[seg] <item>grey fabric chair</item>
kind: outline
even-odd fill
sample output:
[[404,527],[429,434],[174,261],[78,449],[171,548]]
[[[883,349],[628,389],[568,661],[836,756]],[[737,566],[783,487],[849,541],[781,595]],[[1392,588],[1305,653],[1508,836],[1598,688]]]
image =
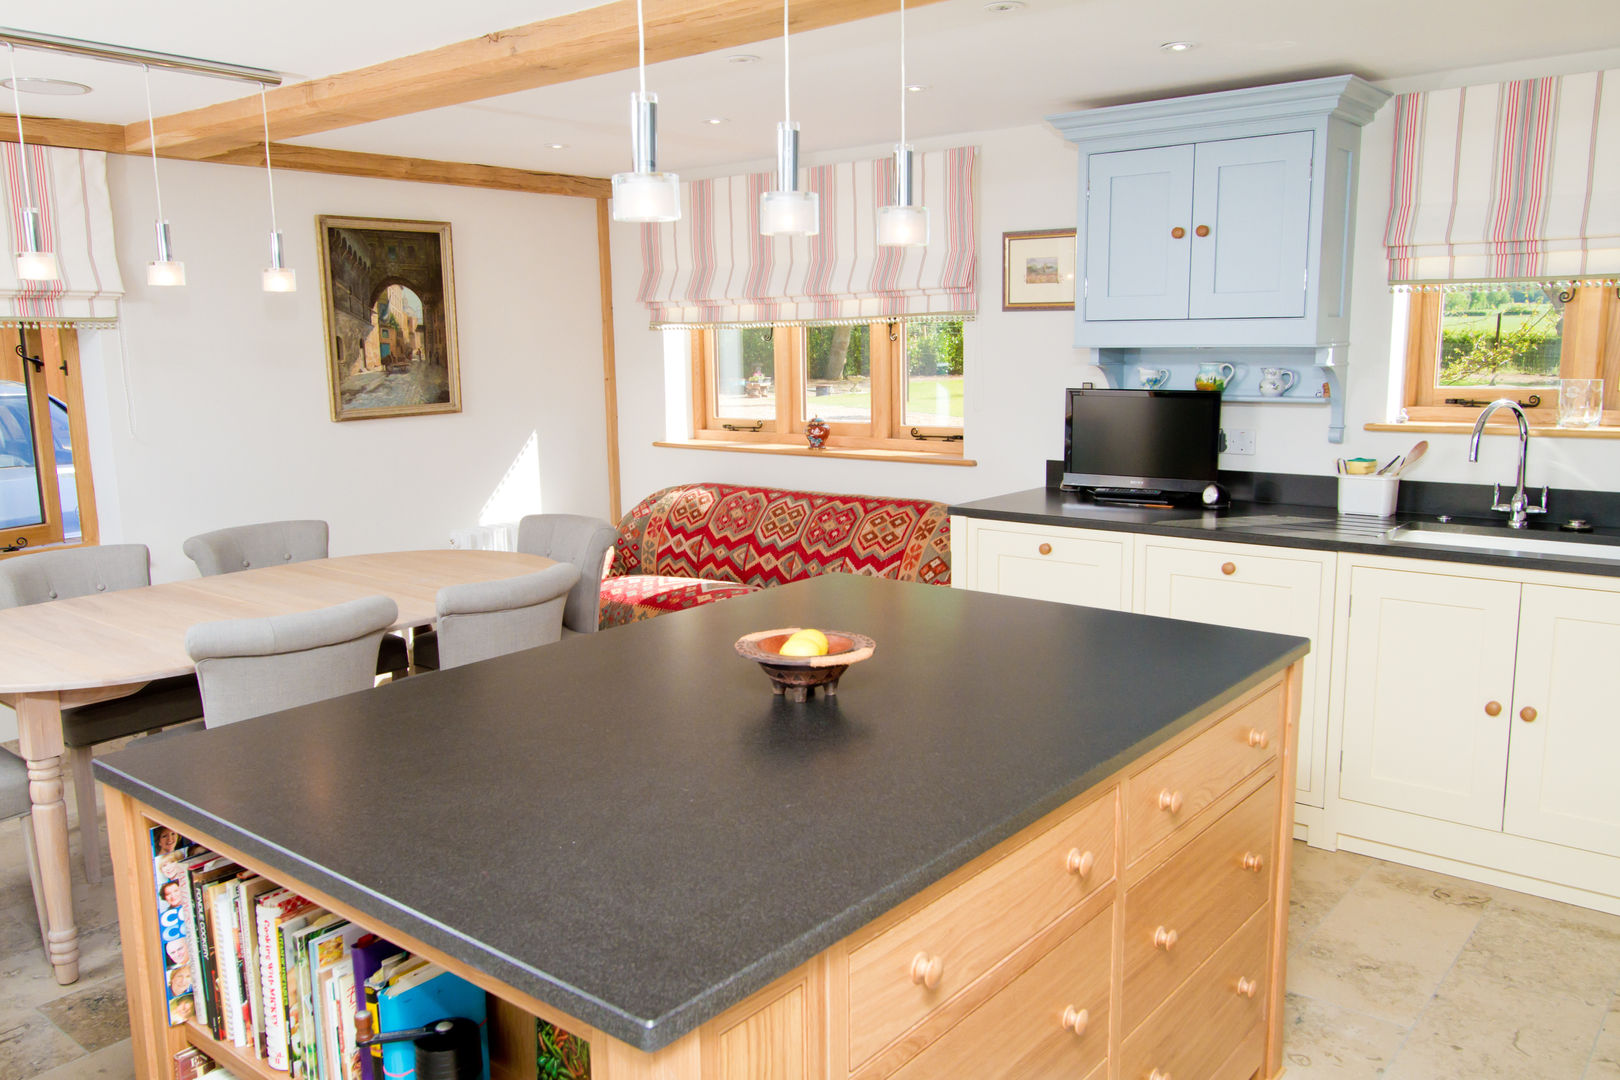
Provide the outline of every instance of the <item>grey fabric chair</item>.
[[[204,577],[328,557],[329,551],[329,529],[326,521],[310,519],[267,522],[226,528],[193,536],[184,541],[182,549]],[[404,638],[389,634],[380,644],[375,673],[403,675],[409,668],[409,653]]]
[[601,585],[608,555],[617,539],[617,530],[606,521],[586,516],[569,514],[537,514],[523,517],[520,522],[516,546],[518,551],[570,563],[579,569],[581,577],[570,592],[563,617],[564,633],[592,633],[598,629]]
[[434,632],[417,636],[416,659],[418,668],[454,667],[555,642],[561,638],[565,605],[570,591],[580,578],[579,570],[570,563],[559,563],[542,571],[513,578],[451,586],[440,589],[435,600],[439,618]]
[[205,726],[209,728],[373,687],[378,643],[399,615],[395,602],[377,595],[312,611],[280,616],[202,623],[188,629],[185,647],[195,663],[202,693]]
[[[189,674],[153,681],[132,695],[62,710],[63,734],[75,792],[86,878],[92,883],[100,882],[101,864],[94,782],[91,772],[92,748],[98,744],[192,720],[204,714],[196,677]],[[149,551],[144,544],[123,544],[35,552],[0,561],[0,607],[23,606],[149,585]]]
[[23,832],[24,849],[41,935],[41,945],[49,959],[47,941],[48,925],[33,834],[26,762],[8,749],[0,746],[0,821],[20,818]]

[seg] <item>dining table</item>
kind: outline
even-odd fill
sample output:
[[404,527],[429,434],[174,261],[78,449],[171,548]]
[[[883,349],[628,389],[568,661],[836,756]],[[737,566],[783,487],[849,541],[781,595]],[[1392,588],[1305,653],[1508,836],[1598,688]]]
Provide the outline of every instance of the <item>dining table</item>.
[[[184,644],[188,628],[199,623],[290,614],[377,595],[388,596],[399,607],[394,629],[432,625],[436,619],[436,595],[445,586],[515,577],[555,565],[553,559],[518,552],[450,549],[337,556],[90,595],[0,610],[0,701],[16,710],[20,754],[28,768],[32,831],[46,921],[46,951],[59,984],[77,980],[79,949],[71,894],[68,828],[63,776],[64,748],[62,709],[130,695],[151,681],[196,670]],[[97,843],[95,822],[80,822],[83,843]]]

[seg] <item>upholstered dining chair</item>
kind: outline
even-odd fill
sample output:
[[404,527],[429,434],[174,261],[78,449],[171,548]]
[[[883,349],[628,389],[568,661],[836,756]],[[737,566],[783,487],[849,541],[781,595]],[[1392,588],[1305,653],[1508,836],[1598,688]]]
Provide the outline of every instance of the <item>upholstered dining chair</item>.
[[195,663],[202,694],[204,725],[211,728],[373,687],[378,643],[399,615],[396,604],[386,596],[371,596],[311,611],[276,616],[203,623],[188,628],[185,647]]
[[[195,676],[188,674],[153,681],[132,695],[62,710],[63,737],[74,786],[86,879],[92,883],[100,882],[101,864],[94,781],[90,770],[94,745],[192,720],[204,714]],[[17,607],[149,585],[149,551],[144,544],[120,544],[35,552],[0,561],[0,607]]]
[[[182,549],[204,577],[329,557],[329,527],[326,521],[310,519],[266,522],[225,528],[193,536],[184,541]],[[404,675],[409,669],[409,650],[403,638],[390,633],[380,643],[375,674]]]
[[570,592],[581,576],[578,569],[570,563],[561,562],[538,572],[511,578],[449,586],[439,590],[436,597],[438,619],[434,632],[416,637],[415,656],[418,668],[429,669],[454,667],[555,642],[561,638],[565,606]]
[[592,633],[598,629],[601,587],[608,556],[617,538],[617,530],[606,521],[586,516],[569,514],[538,514],[525,516],[520,520],[516,547],[518,551],[573,564],[580,570],[579,580],[570,591],[563,617],[563,634]]
[[26,763],[9,749],[0,746],[0,822],[18,817],[21,821],[25,857],[40,927],[41,944],[49,957],[47,942],[48,927],[31,819],[31,805]]

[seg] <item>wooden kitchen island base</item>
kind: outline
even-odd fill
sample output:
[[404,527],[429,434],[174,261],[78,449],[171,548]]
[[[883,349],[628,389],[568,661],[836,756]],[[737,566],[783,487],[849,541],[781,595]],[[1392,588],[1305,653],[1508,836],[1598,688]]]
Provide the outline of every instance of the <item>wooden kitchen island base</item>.
[[163,1003],[148,828],[164,823],[486,988],[494,997],[491,1044],[497,1078],[529,1080],[536,1074],[533,1015],[591,1040],[594,1080],[744,1080],[750,1078],[1072,1077],[1087,1080],[1267,1080],[1280,1074],[1295,743],[1301,668],[1296,662],[802,965],[656,1052],[638,1050],[405,934],[110,787],[106,790],[138,1076],[168,1080],[173,1052],[192,1042],[244,1079],[284,1077],[235,1049],[220,1047],[198,1024],[169,1028]]

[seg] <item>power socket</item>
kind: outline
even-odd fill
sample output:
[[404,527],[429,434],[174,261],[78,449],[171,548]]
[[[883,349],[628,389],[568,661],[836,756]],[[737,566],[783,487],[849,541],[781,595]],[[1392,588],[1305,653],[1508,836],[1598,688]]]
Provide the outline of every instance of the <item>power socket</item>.
[[1256,451],[1256,432],[1249,429],[1234,429],[1230,431],[1223,429],[1221,433],[1222,452],[1233,455],[1254,455]]

